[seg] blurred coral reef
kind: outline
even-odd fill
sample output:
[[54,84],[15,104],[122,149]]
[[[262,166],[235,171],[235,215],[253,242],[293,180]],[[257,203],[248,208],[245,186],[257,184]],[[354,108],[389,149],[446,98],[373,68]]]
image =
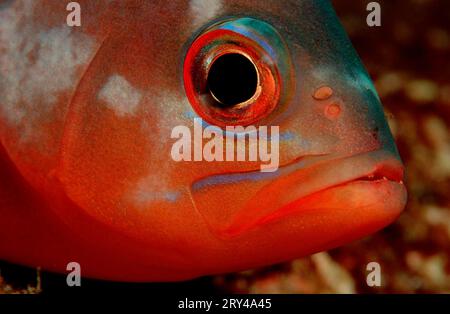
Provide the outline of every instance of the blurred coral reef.
[[[354,45],[374,81],[385,108],[386,114],[407,170],[406,179],[409,195],[407,208],[397,222],[374,235],[328,252],[324,252],[273,267],[224,276],[216,278],[216,284],[233,292],[250,293],[450,293],[450,1],[426,0],[378,1],[382,8],[382,26],[371,28],[366,25],[366,4],[371,1],[354,1],[334,0],[333,3]],[[369,287],[366,283],[366,265],[370,262],[378,262],[381,266],[382,282],[381,287]]]
[[35,285],[34,285],[30,283],[26,285],[26,288],[19,288],[14,285],[7,283],[1,275],[1,272],[0,275],[0,294],[38,294],[42,292],[41,283],[41,273],[40,268],[36,269],[36,276]]

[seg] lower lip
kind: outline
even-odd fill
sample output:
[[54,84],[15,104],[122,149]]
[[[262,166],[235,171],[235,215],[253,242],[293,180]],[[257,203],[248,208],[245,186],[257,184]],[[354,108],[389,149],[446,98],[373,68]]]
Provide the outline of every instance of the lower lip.
[[374,210],[372,214],[385,216],[387,221],[391,221],[397,217],[402,211],[406,202],[406,189],[404,185],[400,183],[382,179],[374,181],[357,180],[323,190],[321,191],[296,200],[291,203],[286,205],[270,215],[263,218],[256,223],[256,225],[265,224],[307,210],[314,210],[320,208],[322,209],[327,208],[331,210],[334,208],[347,208],[350,215],[352,211],[370,207]]

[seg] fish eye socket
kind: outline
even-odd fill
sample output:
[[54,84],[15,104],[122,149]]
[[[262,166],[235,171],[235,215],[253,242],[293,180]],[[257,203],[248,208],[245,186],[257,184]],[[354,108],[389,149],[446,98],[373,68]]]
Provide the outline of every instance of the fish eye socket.
[[237,125],[264,124],[276,111],[281,111],[293,88],[293,69],[287,47],[280,35],[272,26],[265,22],[251,18],[239,18],[226,20],[209,27],[193,41],[187,51],[184,62],[183,76],[186,95],[196,113],[210,124],[222,127]]
[[250,100],[256,93],[258,82],[258,73],[256,67],[250,59],[242,54],[236,53],[228,53],[217,58],[212,64],[207,75],[207,85],[212,97],[223,107],[231,107]]

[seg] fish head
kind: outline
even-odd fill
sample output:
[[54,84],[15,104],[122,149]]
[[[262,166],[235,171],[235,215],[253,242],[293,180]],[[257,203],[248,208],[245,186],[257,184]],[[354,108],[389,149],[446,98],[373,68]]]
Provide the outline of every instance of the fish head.
[[[57,10],[49,5],[36,7],[26,16],[39,34],[29,38],[29,45],[40,47],[23,76],[32,92],[20,118],[2,125],[2,143],[25,178],[43,193],[58,188],[79,211],[130,238],[130,245],[148,251],[149,256],[166,262],[167,267],[189,269],[195,275],[241,269],[282,261],[330,248],[371,233],[392,222],[401,212],[407,200],[403,182],[403,168],[374,86],[343,29],[329,1],[192,0],[188,1],[97,1],[80,1],[83,14],[82,27],[68,29],[57,13],[63,6]],[[79,221],[77,212],[64,204],[53,204],[61,219],[77,233],[106,242]],[[223,139],[224,156],[228,137],[235,144],[228,160],[205,160],[204,148],[213,137]],[[190,136],[190,160],[175,160],[172,153],[181,134]],[[258,149],[256,160],[236,160],[239,153],[249,157],[252,147],[249,138],[255,129]],[[17,62],[16,46],[8,46],[4,65]],[[7,31],[28,38],[20,23],[9,23]],[[19,108],[11,95],[2,111],[6,121],[8,110]],[[267,147],[274,163],[261,160],[261,148]],[[256,127],[252,130],[226,131],[229,126]],[[186,256],[183,267],[179,259],[171,264],[173,255]],[[52,74],[41,78],[42,63]],[[8,14],[3,21],[15,20],[14,13]],[[201,142],[195,135],[195,128],[200,128]],[[38,84],[29,78],[40,79]]]

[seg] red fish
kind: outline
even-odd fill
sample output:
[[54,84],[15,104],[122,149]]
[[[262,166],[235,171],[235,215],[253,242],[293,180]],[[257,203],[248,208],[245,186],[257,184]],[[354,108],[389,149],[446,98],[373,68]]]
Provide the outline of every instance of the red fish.
[[[0,259],[65,273],[68,262],[79,262],[83,276],[125,281],[174,281],[210,274],[237,271],[288,260],[337,246],[377,231],[392,222],[403,210],[406,200],[402,165],[375,89],[341,26],[329,2],[300,0],[278,1],[229,0],[151,1],[79,1],[81,26],[67,26],[67,2],[56,1],[5,1],[0,9]],[[273,150],[278,144],[279,160],[273,168],[262,171],[262,159],[210,161],[205,158],[176,161],[171,156],[175,142],[172,131],[179,125],[194,131],[198,119],[224,133],[215,132],[215,137],[234,135],[232,153],[239,154],[239,142],[246,141],[246,132],[226,131],[227,126],[279,127],[279,140],[270,134],[257,138]],[[251,154],[249,145],[241,153]]]

